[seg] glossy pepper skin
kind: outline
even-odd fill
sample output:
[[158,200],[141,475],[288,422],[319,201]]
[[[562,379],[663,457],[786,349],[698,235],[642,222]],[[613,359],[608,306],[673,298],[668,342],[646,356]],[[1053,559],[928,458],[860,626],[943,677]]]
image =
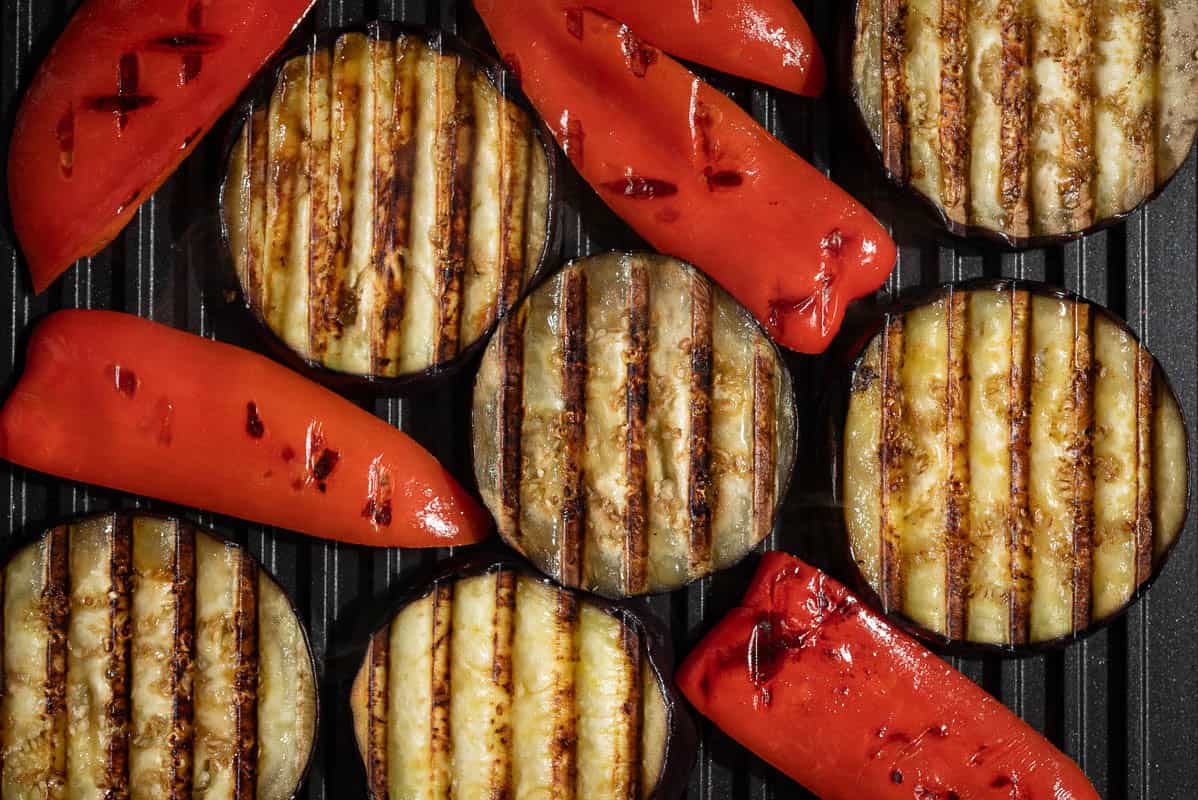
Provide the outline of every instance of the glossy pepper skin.
[[[822,352],[840,326],[847,303],[880,287],[895,262],[895,245],[870,213],[808,163],[775,139],[736,104],[656,48],[641,40],[637,31],[613,18],[557,0],[474,0],[503,58],[521,78],[522,88],[547,123],[573,164],[610,207],[657,249],[696,264],[750,309],[780,345],[803,352]],[[690,44],[691,57],[704,62],[711,45],[700,38]]]
[[1099,796],[1077,766],[1000,703],[855,598],[842,585],[790,555],[767,552],[741,605],[724,618],[686,659],[677,676],[678,686],[693,705],[725,732],[825,800],[1096,800]]
[[40,292],[77,259],[97,253],[123,229],[143,201],[175,170],[274,52],[283,45],[314,0],[84,0],[40,65],[19,107],[9,151],[8,188],[15,230],[32,273],[34,291]]
[[29,345],[25,370],[0,412],[0,457],[39,471],[341,541],[375,546],[426,547],[471,544],[490,534],[491,522],[481,507],[430,454],[408,436],[332,392],[259,355],[118,312],[70,310],[50,315],[35,328]]
[[[763,83],[798,94],[816,96],[822,93],[826,79],[826,68],[818,42],[793,0],[634,0],[587,0],[586,7],[626,24],[638,36],[650,44],[687,60],[700,62],[717,70]],[[564,9],[570,7],[570,0],[558,0]]]

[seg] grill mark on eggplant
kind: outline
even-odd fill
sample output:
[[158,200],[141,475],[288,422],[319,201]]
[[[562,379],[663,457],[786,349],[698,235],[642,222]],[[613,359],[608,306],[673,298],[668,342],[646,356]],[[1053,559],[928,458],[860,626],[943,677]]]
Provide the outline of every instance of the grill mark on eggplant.
[[44,713],[49,722],[47,734],[50,759],[47,781],[49,797],[57,796],[56,787],[63,794],[67,785],[67,750],[68,728],[67,699],[67,633],[70,610],[69,591],[69,541],[68,528],[61,526],[51,531],[47,538],[45,576],[42,598],[47,627],[46,672]]
[[371,640],[368,653],[367,726],[366,760],[368,789],[371,797],[377,800],[386,800],[388,796],[387,721],[389,710],[388,679],[391,625],[387,625],[374,634]]
[[753,541],[760,541],[772,532],[775,488],[774,449],[775,435],[774,394],[775,366],[770,353],[758,345],[754,350],[752,397],[753,409],[753,467],[752,530]]
[[[447,129],[443,133],[447,141],[446,160],[449,172],[449,192],[437,192],[438,214],[438,230],[444,249],[437,272],[440,317],[437,328],[436,361],[447,361],[458,354],[461,334],[465,271],[468,249],[474,138],[473,81],[474,71],[472,65],[459,58],[455,73],[452,112],[445,116]],[[446,93],[438,85],[438,104]],[[443,200],[447,202],[443,219],[440,208]]]
[[688,477],[689,569],[691,576],[705,572],[710,568],[712,557],[711,507],[712,503],[711,448],[711,408],[713,383],[712,285],[701,276],[692,275],[690,281],[691,314],[689,410],[690,436]]
[[1152,480],[1153,435],[1152,420],[1155,403],[1155,363],[1153,357],[1142,347],[1136,349],[1136,514],[1134,536],[1134,587],[1139,588],[1150,578],[1153,565],[1154,537],[1154,488]]
[[497,429],[499,512],[499,529],[511,532],[515,542],[520,542],[520,491],[523,467],[522,437],[524,410],[524,341],[527,306],[519,309],[504,320],[498,334],[501,351],[498,359],[500,404],[499,417],[495,422]]
[[896,524],[890,513],[896,497],[901,493],[904,482],[902,459],[903,449],[901,441],[902,389],[900,373],[903,349],[903,317],[890,315],[885,322],[882,335],[881,356],[882,403],[880,443],[881,487],[880,562],[881,586],[880,597],[884,610],[889,612],[901,605],[902,587],[901,562],[898,545]]
[[968,384],[970,379],[966,347],[968,324],[968,294],[952,291],[946,303],[948,363],[947,409],[945,430],[949,480],[946,499],[946,617],[948,636],[955,639],[964,638],[967,624],[968,583],[972,568],[972,553],[969,508],[970,473],[967,422],[970,413]]
[[510,800],[513,792],[512,753],[512,728],[511,713],[514,693],[512,652],[514,643],[517,574],[511,570],[501,570],[496,573],[495,608],[492,624],[492,682],[503,691],[502,707],[496,709],[497,723],[495,736],[499,744],[492,773],[489,779],[489,800]]
[[[376,32],[371,38],[372,66],[374,73],[372,100],[374,104],[374,161],[373,165],[375,216],[373,235],[376,309],[370,320],[371,373],[383,375],[397,374],[399,349],[398,334],[403,312],[406,253],[410,232],[410,196],[415,157],[413,130],[414,58],[409,37],[399,37],[393,42],[384,41]],[[380,91],[384,60],[390,60],[390,97]]]
[[1088,303],[1074,303],[1072,308],[1074,321],[1074,345],[1072,387],[1076,438],[1072,446],[1073,466],[1073,537],[1072,626],[1075,633],[1087,627],[1091,620],[1092,599],[1091,595],[1094,521],[1093,442],[1094,410],[1093,403],[1093,319]]
[[196,631],[196,562],[195,531],[188,526],[175,523],[175,556],[172,579],[175,602],[174,635],[174,649],[171,666],[172,713],[170,738],[171,800],[184,800],[192,795],[194,724],[193,688],[194,684],[194,646]]
[[561,580],[566,585],[577,586],[581,583],[586,527],[586,512],[582,468],[582,452],[585,440],[587,361],[587,280],[584,272],[575,266],[562,275],[561,287],[563,396],[564,405],[563,418],[563,464],[562,539],[559,559]]
[[641,786],[642,736],[644,717],[641,676],[642,658],[642,643],[635,627],[626,620],[621,620],[622,648],[626,659],[628,690],[622,705],[623,712],[628,719],[626,737],[619,752],[620,763],[628,769],[626,800],[641,800]]
[[262,312],[262,297],[264,290],[263,262],[266,236],[266,215],[264,199],[258,202],[257,198],[265,198],[267,159],[267,145],[269,134],[266,109],[255,109],[247,118],[246,126],[247,174],[248,187],[245,214],[246,218],[245,269],[245,285],[246,299],[255,311]]
[[121,800],[129,796],[130,771],[129,752],[131,719],[132,657],[131,603],[132,597],[132,536],[131,519],[118,515],[114,520],[109,564],[111,587],[109,598],[110,629],[108,634],[110,658],[108,674],[112,696],[106,710],[108,727],[111,734],[107,752],[106,800]]
[[322,102],[330,96],[332,84],[332,56],[326,49],[314,47],[308,54],[309,126],[310,135],[308,162],[310,202],[308,265],[308,343],[310,355],[318,360],[324,357],[330,345],[331,331],[326,322],[331,315],[329,302],[337,288],[332,264],[337,241],[333,238],[339,231],[341,222],[332,215],[330,205],[332,173],[331,103]]
[[1029,503],[1030,398],[1032,365],[1030,341],[1031,311],[1030,295],[1024,291],[1012,290],[1010,294],[1011,310],[1011,341],[1012,357],[1009,387],[1010,431],[1010,461],[1009,546],[1011,578],[1010,617],[1010,642],[1015,645],[1027,644],[1030,634],[1030,577],[1031,547],[1028,525]]
[[576,696],[578,639],[580,616],[579,599],[570,591],[556,590],[555,623],[554,636],[567,641],[569,649],[568,656],[571,667],[564,676],[563,680],[555,685],[553,706],[558,712],[554,721],[555,727],[550,744],[550,757],[552,784],[558,791],[560,800],[575,800],[578,773],[577,754],[577,715]]
[[450,776],[452,752],[452,743],[450,725],[450,694],[451,690],[450,659],[450,649],[453,620],[453,583],[437,584],[434,591],[432,607],[432,652],[430,682],[430,784],[433,798],[450,798]]
[[504,309],[513,307],[518,298],[524,281],[525,242],[528,232],[525,222],[525,213],[530,183],[528,179],[527,148],[528,131],[526,118],[509,104],[501,101],[498,120],[500,193],[499,281],[495,316],[500,316]]
[[234,784],[234,800],[253,800],[256,794],[258,740],[257,719],[258,671],[258,626],[257,622],[258,588],[258,571],[256,563],[248,551],[239,549],[236,594],[237,598],[236,623],[236,665],[234,673],[235,721],[236,736],[233,768]]
[[999,14],[1001,22],[1001,121],[999,177],[999,199],[1007,217],[1007,228],[1013,236],[1024,237],[1031,233],[1031,208],[1029,203],[1030,109],[1030,92],[1027,69],[1030,59],[1028,21],[1026,14],[1025,0],[999,0]]
[[907,0],[881,0],[881,47],[882,79],[881,102],[882,115],[881,148],[885,168],[899,179],[905,181],[908,175],[906,131],[907,127],[906,90],[903,69],[905,54]]
[[279,83],[268,101],[266,133],[266,238],[264,246],[261,312],[270,325],[287,339],[289,305],[287,296],[291,282],[292,215],[298,211],[296,200],[307,191],[302,184],[307,174],[302,165],[303,145],[302,125],[294,107],[296,102],[291,96],[299,68],[303,68],[306,77],[306,63],[290,62],[285,66]]
[[647,267],[634,258],[630,260],[628,294],[629,341],[625,359],[626,428],[625,453],[627,476],[627,492],[624,524],[623,579],[625,591],[630,594],[642,593],[647,589],[648,545],[648,521],[646,471],[646,425],[648,413],[649,393],[648,377],[649,363],[650,290]]
[[941,200],[949,217],[960,222],[967,221],[969,205],[970,116],[968,106],[968,91],[963,77],[969,43],[966,33],[966,0],[940,0],[940,37],[941,46],[940,109],[938,125],[941,172]]

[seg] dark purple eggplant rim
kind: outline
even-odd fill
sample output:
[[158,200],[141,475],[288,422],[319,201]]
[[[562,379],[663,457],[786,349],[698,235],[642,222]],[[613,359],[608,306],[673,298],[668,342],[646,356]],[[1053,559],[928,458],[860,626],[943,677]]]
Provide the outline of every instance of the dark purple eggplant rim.
[[[221,268],[237,303],[253,322],[259,336],[271,356],[307,377],[343,393],[394,396],[440,382],[460,372],[481,351],[499,323],[545,277],[550,257],[559,250],[561,231],[558,197],[563,180],[563,162],[552,133],[519,89],[519,79],[494,58],[458,36],[432,26],[378,20],[319,32],[278,52],[251,83],[235,105],[222,150],[221,170],[215,202],[221,241]],[[451,51],[467,59],[484,73],[498,92],[528,114],[548,162],[546,237],[537,263],[512,309],[502,310],[478,338],[451,359],[421,370],[393,377],[354,373],[333,369],[297,353],[270,326],[247,300],[237,274],[224,207],[230,157],[248,118],[259,105],[268,101],[285,65],[291,59],[320,48],[331,48],[340,35],[360,33],[375,39],[392,40],[403,34],[420,37],[437,52]]]
[[313,737],[305,757],[304,765],[288,798],[294,800],[300,793],[310,775],[321,734],[321,676],[311,643],[310,636],[293,600],[276,577],[246,546],[211,528],[197,524],[184,517],[136,509],[117,509],[119,510],[84,512],[61,517],[58,523],[48,527],[30,526],[38,532],[32,536],[24,536],[14,541],[15,546],[5,553],[0,568],[4,568],[21,553],[41,543],[54,528],[74,525],[111,517],[117,534],[132,536],[132,524],[135,519],[141,518],[173,523],[197,535],[205,535],[219,542],[233,545],[251,557],[261,576],[265,576],[279,589],[297,623],[307,654],[313,682],[312,700],[314,705]]
[[855,0],[845,7],[836,59],[840,74],[837,81],[842,109],[860,146],[868,152],[871,165],[882,172],[892,187],[916,199],[920,217],[957,239],[982,240],[1009,250],[1024,250],[1048,247],[1074,241],[1121,223],[1161,195],[1192,156],[1194,142],[1198,137],[1198,124],[1190,132],[1190,153],[1177,166],[1174,171],[1133,207],[1116,215],[1099,220],[1084,229],[1053,235],[1011,236],[984,226],[960,223],[950,219],[939,204],[909,183],[902,180],[885,166],[879,145],[872,134],[861,110],[853,74],[853,57],[856,49],[858,8],[862,0]]
[[[852,357],[852,367],[838,376],[829,391],[834,399],[830,406],[828,432],[833,501],[843,512],[839,515],[841,543],[840,551],[852,588],[867,600],[874,609],[886,616],[903,630],[931,648],[947,655],[971,657],[991,656],[1018,658],[1058,651],[1071,643],[1085,639],[1122,617],[1150,588],[1163,572],[1173,550],[1182,537],[1191,508],[1192,496],[1187,482],[1185,508],[1177,536],[1159,557],[1154,554],[1152,573],[1119,610],[1077,632],[1049,640],[1020,646],[957,640],[926,629],[899,611],[885,612],[879,594],[869,583],[853,557],[848,536],[842,485],[843,473],[843,436],[853,375],[857,372],[866,349],[888,317],[903,314],[956,292],[1025,290],[1032,294],[1085,304],[1115,324],[1140,344],[1139,338],[1126,322],[1105,307],[1069,291],[1043,283],[1020,279],[977,278],[958,282],[947,282],[934,287],[920,287],[905,293],[888,306],[877,309],[868,322],[862,325],[862,335],[855,339],[859,352],[845,354]],[[1159,375],[1181,411],[1186,448],[1186,464],[1189,471],[1191,446],[1188,420],[1163,364],[1153,355]]]
[[[616,254],[623,256],[635,256],[639,255],[670,258],[709,282],[712,287],[728,296],[748,317],[770,346],[780,368],[790,378],[790,403],[794,425],[792,437],[794,454],[777,496],[773,520],[776,526],[787,496],[795,479],[802,441],[799,399],[795,388],[796,380],[787,363],[780,348],[757,319],[720,285],[692,264],[682,259],[653,251],[637,250],[609,250],[578,257],[568,261],[557,270],[545,276],[543,281],[529,292],[509,312],[514,313],[531,300],[531,296],[557,274],[593,258]],[[719,569],[712,569],[677,586],[637,595],[610,597],[578,587],[565,587],[572,590],[604,597],[609,602],[662,595],[683,589],[705,577],[730,569],[748,558],[765,538],[749,547],[741,557]],[[478,374],[471,386],[470,442],[471,470],[476,486],[476,494],[480,494],[477,454],[475,450],[475,419],[473,411],[473,400],[478,390]],[[502,541],[525,558],[533,560],[505,536],[496,524],[495,530]],[[487,508],[488,513],[493,515],[491,509]]]
[[[362,668],[368,647],[375,634],[394,619],[407,605],[427,596],[439,585],[507,569],[532,579],[552,589],[566,592],[633,627],[639,634],[646,647],[646,659],[656,678],[665,702],[667,717],[664,757],[658,781],[647,800],[677,800],[682,794],[697,753],[697,729],[673,680],[674,666],[673,648],[665,627],[644,605],[628,600],[611,600],[577,589],[561,586],[535,569],[531,564],[516,554],[490,546],[471,549],[462,554],[435,562],[415,575],[383,605],[371,633],[349,652],[355,676]],[[355,746],[361,758],[361,747],[355,737]],[[344,699],[348,709],[350,705],[348,694]]]

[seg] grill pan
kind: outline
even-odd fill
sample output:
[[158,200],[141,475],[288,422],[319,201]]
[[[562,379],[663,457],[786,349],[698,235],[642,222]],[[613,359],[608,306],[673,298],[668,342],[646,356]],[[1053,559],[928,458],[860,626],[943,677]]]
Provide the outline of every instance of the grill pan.
[[[883,304],[905,291],[953,279],[1009,277],[1046,281],[1098,302],[1124,318],[1167,370],[1191,429],[1198,420],[1198,179],[1193,152],[1170,186],[1147,207],[1080,241],[1022,252],[946,238],[894,188],[854,137],[834,91],[815,102],[704,71],[703,76],[736,99],[772,132],[866,203],[890,227],[900,247],[899,264],[872,304]],[[1192,750],[1198,726],[1198,571],[1197,515],[1192,515],[1169,562],[1149,593],[1113,624],[1063,651],[1021,659],[953,658],[952,662],[1079,762],[1102,796],[1114,800],[1187,800],[1198,796],[1198,762]],[[292,597],[310,632],[314,654],[323,667],[321,737],[303,799],[365,797],[365,776],[353,746],[346,686],[370,610],[399,592],[406,580],[446,552],[381,551],[336,544],[54,479],[3,463],[0,467],[0,550],[7,552],[65,516],[110,509],[137,508],[184,515],[248,545]],[[228,300],[215,202],[227,117],[104,252],[77,265],[40,297],[34,297],[7,218],[0,234],[0,314],[0,384],[7,390],[19,371],[29,324],[55,309],[81,307],[125,310],[210,337],[261,349],[261,341],[241,306]],[[777,528],[764,545],[794,552],[842,578],[839,512],[832,503],[824,422],[830,401],[818,390],[830,373],[847,367],[834,353],[816,359],[788,354],[802,411],[803,453]],[[410,432],[464,481],[471,481],[469,422],[472,363],[457,377],[405,398],[362,399],[363,406]],[[39,62],[77,4],[76,0],[4,0],[0,22],[0,140],[6,149],[17,101]],[[699,759],[689,779],[688,798],[737,800],[811,797],[707,724],[701,722]],[[380,18],[441,27],[487,49],[487,36],[468,2],[453,0],[320,0],[298,35]],[[748,562],[674,593],[648,599],[651,611],[668,626],[680,656],[739,598],[756,562]],[[609,249],[645,247],[568,169],[561,187],[561,253],[550,264]],[[832,64],[848,2],[798,0]],[[1190,446],[1190,493],[1198,496],[1197,447]]]

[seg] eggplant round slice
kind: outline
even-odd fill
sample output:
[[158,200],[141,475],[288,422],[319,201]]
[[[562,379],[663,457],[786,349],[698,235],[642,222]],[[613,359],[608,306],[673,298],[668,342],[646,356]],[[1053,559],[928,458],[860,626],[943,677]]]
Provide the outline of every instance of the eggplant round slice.
[[289,800],[306,774],[316,732],[317,700],[315,670],[304,630],[283,591],[244,548],[172,519],[123,512],[94,516],[52,529],[14,555],[0,573],[3,595],[0,641],[4,661],[0,700],[0,795],[7,800],[50,797],[93,798],[127,797]]
[[485,352],[475,386],[473,411],[475,471],[480,492],[506,541],[559,583],[613,597],[668,591],[737,562],[770,533],[794,463],[798,437],[791,378],[776,349],[744,308],[694,268],[664,255],[611,253],[574,262],[541,286],[503,322]]
[[1069,238],[1123,217],[1162,188],[1186,160],[1198,126],[1198,67],[1198,3],[1193,0],[1096,0],[1082,3],[1062,0],[857,0],[852,51],[852,96],[890,177],[931,203],[952,233],[989,235],[1019,246]]
[[451,796],[467,800],[548,798],[598,800],[669,799],[681,795],[693,756],[695,730],[667,676],[672,666],[665,637],[657,627],[625,607],[557,587],[515,559],[484,557],[442,565],[434,579],[423,583],[385,626],[373,635],[350,692],[353,724],[373,800]]
[[508,95],[506,75],[445,34],[395,31],[382,23],[320,41],[282,63],[266,100],[249,103],[231,151],[221,199],[224,229],[244,301],[280,342],[307,365],[342,379],[412,379],[443,372],[459,363],[518,299],[539,269],[551,238],[552,153],[529,113]]
[[1037,285],[1005,282],[938,290],[929,301],[889,316],[864,349],[853,374],[843,437],[842,494],[851,556],[883,607],[936,641],[1006,649],[1065,641],[1119,613],[1156,574],[1182,528],[1187,510],[1187,438],[1180,407],[1159,365],[1122,322],[1104,309]]

